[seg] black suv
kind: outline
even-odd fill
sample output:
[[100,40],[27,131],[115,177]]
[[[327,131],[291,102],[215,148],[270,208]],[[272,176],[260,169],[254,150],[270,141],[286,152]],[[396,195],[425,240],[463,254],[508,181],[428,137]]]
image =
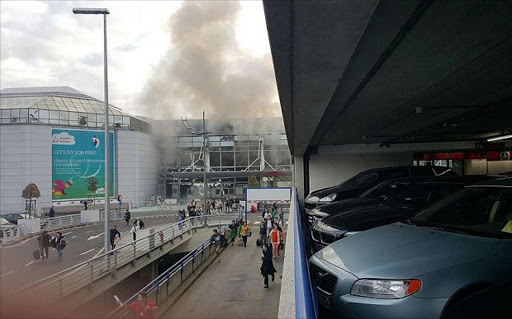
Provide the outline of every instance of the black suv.
[[400,166],[396,167],[378,168],[364,171],[344,182],[335,186],[314,191],[309,194],[305,200],[305,207],[310,209],[321,205],[349,198],[354,198],[359,196],[364,192],[374,186],[384,181],[393,179],[417,176],[458,176],[450,168],[438,166]]
[[497,176],[482,176],[458,176],[436,177],[418,182],[402,191],[380,204],[369,204],[342,211],[335,211],[335,204],[329,205],[331,209],[330,216],[314,223],[311,229],[312,247],[314,251],[320,250],[333,242],[357,232],[392,223],[407,220],[420,211],[428,207],[439,200],[463,188],[467,185],[490,179],[495,179]]

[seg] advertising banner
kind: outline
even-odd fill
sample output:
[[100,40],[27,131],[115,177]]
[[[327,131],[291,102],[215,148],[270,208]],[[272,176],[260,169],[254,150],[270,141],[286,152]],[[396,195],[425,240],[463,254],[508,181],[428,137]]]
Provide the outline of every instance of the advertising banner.
[[[104,197],[105,185],[105,135],[104,131],[61,129],[52,129],[52,200],[85,199],[91,197]],[[114,196],[113,155],[113,132],[110,132],[109,144],[110,164],[108,169],[110,170],[110,197]],[[89,189],[96,188],[94,192]]]

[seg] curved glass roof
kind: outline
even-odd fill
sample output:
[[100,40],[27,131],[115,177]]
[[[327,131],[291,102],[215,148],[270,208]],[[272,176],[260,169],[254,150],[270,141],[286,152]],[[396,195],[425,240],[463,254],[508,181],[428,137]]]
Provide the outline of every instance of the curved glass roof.
[[[36,124],[54,124],[70,126],[75,126],[100,127],[104,125],[105,107],[104,102],[84,94],[70,87],[64,86],[58,87],[7,88],[0,91],[0,124],[21,124],[25,123]],[[125,128],[149,132],[151,127],[147,122],[124,113],[117,107],[109,105],[109,123],[113,126],[119,128]]]

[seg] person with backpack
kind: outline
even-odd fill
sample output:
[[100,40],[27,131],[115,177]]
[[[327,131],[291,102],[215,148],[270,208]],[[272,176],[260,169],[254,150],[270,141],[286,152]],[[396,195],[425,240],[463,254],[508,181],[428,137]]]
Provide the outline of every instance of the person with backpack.
[[58,261],[62,259],[63,253],[63,249],[66,247],[67,243],[66,239],[64,237],[61,232],[57,232],[57,234],[55,238],[53,239],[55,243],[54,246],[56,248],[58,257]]

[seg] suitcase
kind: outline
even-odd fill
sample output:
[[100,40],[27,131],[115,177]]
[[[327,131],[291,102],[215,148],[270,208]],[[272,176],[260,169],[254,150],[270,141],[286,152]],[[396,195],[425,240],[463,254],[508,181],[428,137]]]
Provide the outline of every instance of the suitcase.
[[261,245],[260,239],[258,239],[256,240],[256,244],[259,248]]
[[39,249],[35,250],[33,252],[33,257],[35,260],[39,260],[41,258]]

